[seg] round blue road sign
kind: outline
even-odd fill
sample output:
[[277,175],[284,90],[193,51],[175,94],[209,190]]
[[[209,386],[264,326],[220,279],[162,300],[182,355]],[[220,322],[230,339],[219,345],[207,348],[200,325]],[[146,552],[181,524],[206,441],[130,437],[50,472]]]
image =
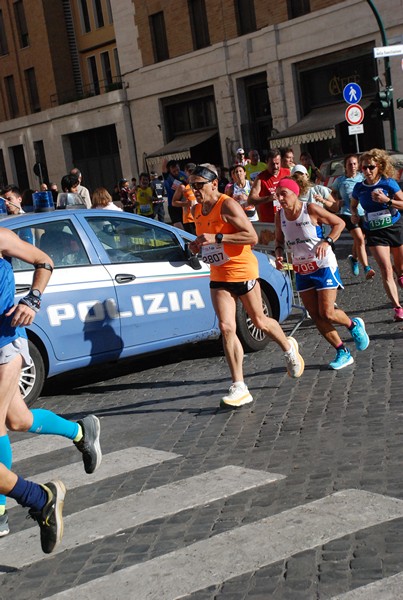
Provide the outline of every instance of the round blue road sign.
[[362,97],[362,91],[360,86],[353,82],[348,84],[344,88],[343,93],[343,97],[345,101],[349,104],[355,104],[359,103]]

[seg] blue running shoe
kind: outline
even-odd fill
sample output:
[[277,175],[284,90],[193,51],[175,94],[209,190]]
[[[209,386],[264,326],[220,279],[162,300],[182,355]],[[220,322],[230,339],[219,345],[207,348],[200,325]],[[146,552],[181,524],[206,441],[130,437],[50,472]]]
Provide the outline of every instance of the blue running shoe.
[[372,281],[375,276],[375,271],[368,265],[364,268],[364,272],[366,280],[371,281]]
[[351,255],[349,255],[348,258],[350,265],[351,271],[354,276],[358,276],[359,274],[359,265],[358,260],[354,259],[355,258]]
[[348,349],[339,348],[337,352],[335,359],[329,364],[329,368],[336,370],[339,370],[353,363],[354,360],[350,353]]
[[356,350],[361,351],[366,350],[369,344],[369,337],[366,331],[364,321],[360,318],[353,318],[352,321],[355,325],[350,331],[351,334],[356,346]]

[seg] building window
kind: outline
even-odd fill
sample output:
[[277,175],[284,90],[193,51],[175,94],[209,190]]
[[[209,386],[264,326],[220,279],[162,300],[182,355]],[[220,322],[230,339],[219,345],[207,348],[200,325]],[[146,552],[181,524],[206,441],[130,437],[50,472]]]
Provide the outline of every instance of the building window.
[[121,74],[119,58],[118,52],[117,48],[114,48],[113,52],[115,68],[115,71],[119,79],[121,78]]
[[238,35],[243,35],[251,32],[256,31],[256,19],[254,1],[252,0],[235,0],[235,7],[236,17],[237,23]]
[[29,44],[29,38],[23,2],[22,0],[17,0],[14,4],[14,12],[17,29],[19,37],[20,45],[21,48],[27,47]]
[[25,80],[27,89],[30,103],[30,108],[32,113],[36,112],[40,112],[41,109],[40,104],[35,73],[34,68],[30,68],[25,71]]
[[110,0],[106,0],[106,6],[108,18],[109,25],[113,23],[113,17]]
[[207,15],[206,11],[205,0],[188,0],[189,13],[190,19],[194,50],[206,47],[210,45],[209,33]]
[[154,62],[160,62],[169,59],[169,54],[164,17],[164,13],[162,11],[149,16],[150,31],[152,40],[154,56]]
[[8,54],[8,48],[7,41],[4,24],[3,13],[1,9],[0,12],[0,55],[4,55]]
[[196,92],[182,95],[179,102],[177,98],[165,99],[164,104],[165,121],[167,125],[167,132],[170,140],[177,136],[199,130],[203,130],[217,127],[217,118],[216,114],[214,94],[211,88],[206,88],[204,91],[200,90]]
[[5,188],[8,184],[7,175],[6,171],[4,157],[3,152],[0,148],[0,188]]
[[104,85],[106,89],[107,90],[109,86],[113,83],[113,80],[109,54],[108,52],[103,52],[100,56],[101,60],[102,72],[103,79],[104,81]]
[[4,81],[7,99],[10,117],[11,118],[16,118],[19,114],[19,110],[18,103],[15,86],[14,77],[11,75],[4,78]]
[[93,0],[93,5],[95,21],[96,28],[100,28],[104,26],[104,20],[102,8],[101,0]]
[[311,12],[310,5],[310,0],[287,0],[288,16],[289,19],[293,19],[302,16]]
[[79,5],[81,22],[82,26],[82,30],[85,34],[91,31],[91,27],[88,9],[87,0],[80,0]]
[[91,93],[94,95],[100,95],[100,89],[98,73],[95,56],[92,56],[87,59],[88,63],[88,67],[89,75],[91,83]]

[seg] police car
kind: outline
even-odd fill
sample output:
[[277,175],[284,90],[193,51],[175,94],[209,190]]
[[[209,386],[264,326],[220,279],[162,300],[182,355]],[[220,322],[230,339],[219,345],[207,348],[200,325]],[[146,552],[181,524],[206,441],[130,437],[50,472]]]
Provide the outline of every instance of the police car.
[[[51,212],[31,213],[3,219],[0,225],[11,229],[23,239],[38,246],[52,258],[55,268],[42,300],[42,306],[33,323],[27,330],[33,365],[22,372],[20,388],[28,404],[32,403],[41,392],[45,379],[70,370],[161,350],[180,345],[218,338],[219,332],[209,293],[209,266],[189,252],[188,243],[194,236],[161,222],[123,212],[103,210],[63,210]],[[288,278],[274,268],[272,258],[257,252],[265,312],[281,322],[290,314],[292,302],[292,292]],[[269,339],[255,327],[239,303],[237,314],[238,333],[247,352],[264,348]],[[18,259],[11,259],[16,281],[16,303],[31,288],[33,266]]]

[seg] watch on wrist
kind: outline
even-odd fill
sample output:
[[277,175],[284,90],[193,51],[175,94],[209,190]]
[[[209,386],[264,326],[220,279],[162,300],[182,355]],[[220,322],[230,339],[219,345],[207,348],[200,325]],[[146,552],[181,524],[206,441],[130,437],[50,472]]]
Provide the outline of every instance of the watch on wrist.
[[334,243],[333,239],[329,236],[323,239],[329,244],[332,249],[334,248]]
[[392,201],[390,198],[387,203],[387,205],[389,208],[392,207]]
[[41,300],[42,295],[40,291],[37,289],[31,289],[29,293],[31,295],[40,300]]
[[217,233],[215,236],[215,240],[218,244],[222,243],[223,238],[223,234],[221,233]]
[[53,272],[53,267],[48,263],[38,263],[33,267],[36,269],[40,269],[40,268],[48,270],[51,272]]

